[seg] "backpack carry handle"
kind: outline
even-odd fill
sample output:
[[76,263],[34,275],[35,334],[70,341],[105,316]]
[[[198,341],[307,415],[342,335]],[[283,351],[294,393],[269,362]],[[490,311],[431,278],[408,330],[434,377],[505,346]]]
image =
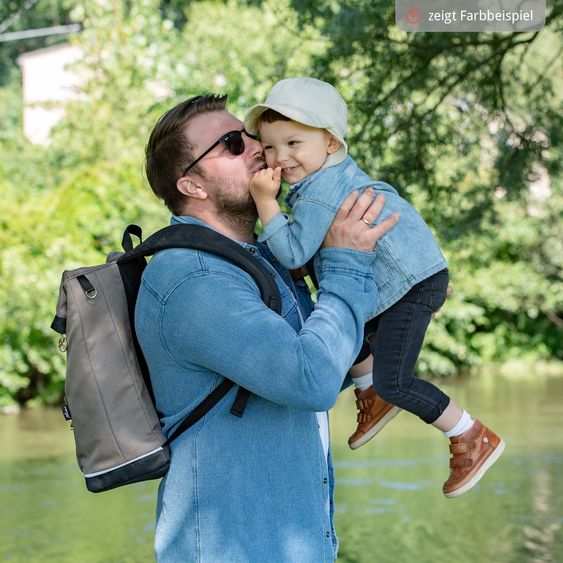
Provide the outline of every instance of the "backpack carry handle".
[[[279,314],[281,313],[281,300],[278,288],[273,277],[242,246],[231,239],[207,227],[193,224],[176,224],[163,228],[152,235],[136,247],[128,251],[117,259],[117,263],[121,264],[136,260],[141,257],[151,256],[158,251],[170,248],[188,248],[213,253],[226,259],[245,271],[254,279],[260,290],[261,297],[267,306]],[[129,233],[138,234],[132,227],[140,228],[135,225],[129,225],[126,230],[126,234],[130,237]]]
[[131,251],[134,248],[132,238],[131,240],[131,235],[135,235],[140,241],[142,244],[142,230],[140,226],[133,224],[129,224],[126,228],[123,235],[122,242],[122,247],[125,252]]

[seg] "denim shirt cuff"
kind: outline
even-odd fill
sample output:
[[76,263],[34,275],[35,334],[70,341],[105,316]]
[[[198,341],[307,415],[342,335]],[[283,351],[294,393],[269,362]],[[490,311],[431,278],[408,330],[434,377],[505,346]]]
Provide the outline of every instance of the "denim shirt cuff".
[[265,242],[279,230],[287,225],[289,222],[288,216],[280,212],[271,219],[264,228],[262,233],[258,236],[258,242]]
[[347,275],[352,275],[369,278],[373,278],[373,262],[376,256],[376,252],[367,252],[344,248],[328,247],[330,248],[321,248],[319,253],[320,261],[321,277],[328,272],[341,273]]

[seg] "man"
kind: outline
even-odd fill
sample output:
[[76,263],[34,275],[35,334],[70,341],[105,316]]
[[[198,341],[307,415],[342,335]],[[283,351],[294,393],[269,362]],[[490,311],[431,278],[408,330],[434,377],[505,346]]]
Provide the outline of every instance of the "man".
[[[398,221],[395,216],[370,229],[383,205],[381,196],[372,203],[373,192],[351,197],[343,205],[325,241],[322,255],[331,258],[329,267],[323,267],[317,301],[313,314],[302,284],[295,284],[291,277],[253,237],[257,211],[249,192],[249,179],[265,165],[260,143],[245,133],[241,122],[225,110],[226,97],[208,94],[182,102],[163,115],[152,130],[146,150],[146,172],[152,189],[172,211],[172,223],[204,224],[238,242],[273,272],[282,298],[281,316],[264,306],[256,285],[246,273],[222,258],[193,250],[173,249],[160,252],[150,262],[144,274],[136,308],[136,329],[149,369],[164,432],[169,435],[180,421],[226,377],[238,384],[205,417],[171,444],[171,467],[159,488],[155,548],[159,562],[230,562],[293,561],[301,563],[331,562],[336,558],[337,542],[332,523],[332,476],[326,415],[317,415],[333,405],[362,342],[364,322],[371,306],[366,288],[374,283],[370,267],[375,255],[370,253],[378,239]],[[239,385],[252,393],[242,419],[229,413]],[[336,283],[345,274],[348,283]]]

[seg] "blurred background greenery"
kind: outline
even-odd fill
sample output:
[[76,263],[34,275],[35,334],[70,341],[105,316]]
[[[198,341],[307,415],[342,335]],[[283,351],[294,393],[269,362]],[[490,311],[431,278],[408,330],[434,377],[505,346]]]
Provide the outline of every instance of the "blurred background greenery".
[[[63,389],[64,357],[57,351],[55,334],[50,329],[62,270],[103,261],[106,253],[118,247],[124,225],[136,221],[148,234],[168,222],[167,211],[153,196],[142,174],[143,151],[149,131],[160,114],[178,101],[206,90],[229,93],[230,109],[240,117],[282,76],[311,75],[334,83],[349,104],[349,152],[374,177],[388,182],[417,207],[436,233],[449,262],[454,293],[432,326],[417,369],[424,376],[446,377],[509,361],[561,362],[563,311],[561,212],[563,208],[561,185],[562,3],[548,2],[545,28],[533,33],[402,33],[394,23],[394,4],[388,0],[355,0],[343,3],[327,0],[237,0],[215,1],[163,0],[7,0],[0,7],[1,33],[79,23],[80,32],[0,42],[0,186],[3,210],[0,223],[0,407],[58,403]],[[64,114],[43,143],[31,143],[23,133],[22,118],[25,105],[20,56],[31,51],[69,43],[82,53],[71,69],[81,78],[75,94],[64,105]]]
[[[421,377],[447,378],[443,388],[503,436],[508,449],[491,473],[470,493],[453,502],[442,499],[440,487],[447,474],[447,450],[443,437],[404,413],[359,452],[350,452],[345,441],[354,428],[353,394],[343,393],[331,415],[331,433],[336,471],[336,524],[341,543],[339,560],[346,562],[530,562],[563,560],[562,432],[563,356],[562,346],[563,308],[561,212],[563,201],[561,186],[562,2],[548,2],[545,28],[536,33],[403,33],[396,28],[393,0],[205,0],[4,0],[0,5],[0,363],[0,411],[17,412],[21,406],[39,407],[1,418],[0,487],[6,509],[0,518],[0,557],[7,561],[152,561],[156,482],[142,483],[97,496],[87,493],[75,461],[72,435],[53,406],[62,400],[65,357],[57,351],[57,337],[51,328],[62,270],[104,261],[106,253],[118,248],[124,226],[135,221],[149,234],[168,222],[168,213],[151,192],[142,173],[144,144],[157,117],[178,101],[209,90],[229,94],[230,109],[240,117],[281,77],[307,75],[331,81],[348,101],[350,154],[376,178],[390,182],[417,207],[436,233],[449,262],[454,293],[431,325],[418,367]],[[74,77],[62,100],[49,93],[61,76],[48,72],[47,56],[78,52],[67,72]],[[43,139],[30,134],[28,111],[60,111],[56,124]],[[22,38],[19,31],[72,25],[81,28],[71,33]],[[35,86],[28,85],[25,69],[34,61]]]

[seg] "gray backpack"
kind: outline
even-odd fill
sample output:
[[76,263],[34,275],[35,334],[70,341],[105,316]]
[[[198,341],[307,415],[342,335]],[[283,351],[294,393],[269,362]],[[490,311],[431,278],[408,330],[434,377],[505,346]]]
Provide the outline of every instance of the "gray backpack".
[[[174,225],[162,229],[133,249],[131,233],[141,238],[141,228],[131,224],[125,231],[122,244],[124,251],[111,253],[105,264],[63,272],[56,315],[51,327],[62,335],[58,347],[68,355],[63,412],[67,420],[72,419],[77,458],[89,491],[100,492],[131,483],[162,477],[168,470],[170,459],[169,443],[201,418],[233,387],[234,383],[227,378],[207,396],[180,424],[168,439],[163,435],[154,403],[148,370],[134,332],[134,310],[142,273],[146,265],[145,257],[167,248],[189,248],[213,253],[227,259],[250,274],[258,285],[262,299],[271,308],[280,314],[280,297],[272,273],[239,244],[209,228],[197,225]],[[234,415],[242,416],[249,394],[247,390],[239,388],[231,410]]]

